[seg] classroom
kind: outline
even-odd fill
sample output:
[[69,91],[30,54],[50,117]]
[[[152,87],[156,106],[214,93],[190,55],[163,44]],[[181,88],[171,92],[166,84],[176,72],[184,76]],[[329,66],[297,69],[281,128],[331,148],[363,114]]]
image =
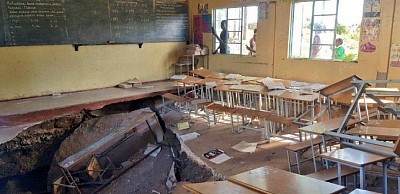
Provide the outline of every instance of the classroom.
[[396,34],[400,27],[400,2],[394,0],[135,0],[0,0],[0,153],[0,193],[300,193],[400,193],[400,35]]

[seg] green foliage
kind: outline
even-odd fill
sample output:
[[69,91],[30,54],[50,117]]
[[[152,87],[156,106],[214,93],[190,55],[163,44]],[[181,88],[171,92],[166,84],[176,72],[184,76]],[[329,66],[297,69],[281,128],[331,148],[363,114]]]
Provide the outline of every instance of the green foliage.
[[347,34],[349,31],[346,26],[339,24],[338,24],[336,28],[337,34],[342,35]]
[[343,60],[344,61],[356,61],[358,59],[358,55],[356,54],[346,54]]

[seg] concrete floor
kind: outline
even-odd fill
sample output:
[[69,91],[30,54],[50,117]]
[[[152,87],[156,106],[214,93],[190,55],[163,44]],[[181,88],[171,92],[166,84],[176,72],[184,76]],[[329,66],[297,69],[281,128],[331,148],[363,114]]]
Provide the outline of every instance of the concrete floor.
[[[260,167],[267,165],[286,170],[288,170],[287,156],[285,147],[296,142],[278,138],[273,138],[271,142],[258,145],[255,153],[246,153],[238,152],[230,147],[242,141],[246,141],[250,143],[258,142],[262,140],[262,134],[258,131],[247,129],[239,133],[232,134],[230,124],[217,124],[209,128],[205,119],[199,117],[188,119],[181,119],[179,115],[176,111],[169,111],[163,115],[166,126],[170,128],[179,135],[195,132],[201,134],[197,139],[186,141],[185,143],[195,155],[199,157],[221,177],[224,178]],[[214,164],[204,157],[202,154],[217,148],[222,149],[228,155],[233,158],[220,164]],[[313,173],[313,168],[312,161],[307,161],[301,165],[301,170],[302,174]],[[374,181],[373,177],[367,180],[370,184],[366,189],[378,192],[382,190],[380,180],[376,186],[371,186]],[[187,121],[192,125],[190,129],[180,131],[176,129],[176,123]],[[397,193],[397,182],[393,179],[389,179],[389,193]],[[189,193],[181,186],[185,183],[179,183],[173,193]],[[348,193],[354,189],[353,181],[349,177],[348,186]],[[286,132],[296,135],[296,125]],[[323,169],[321,165],[317,164],[319,169]],[[291,169],[296,172],[295,167]],[[309,152],[304,155],[310,155]]]

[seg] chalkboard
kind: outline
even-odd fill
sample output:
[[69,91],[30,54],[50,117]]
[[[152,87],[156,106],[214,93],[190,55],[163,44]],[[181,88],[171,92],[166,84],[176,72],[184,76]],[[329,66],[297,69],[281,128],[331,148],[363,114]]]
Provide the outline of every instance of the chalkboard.
[[184,41],[188,40],[188,7],[187,2],[183,1],[165,0],[0,0],[0,33],[0,46],[37,45],[72,44],[85,44],[130,43],[154,42],[173,41]]

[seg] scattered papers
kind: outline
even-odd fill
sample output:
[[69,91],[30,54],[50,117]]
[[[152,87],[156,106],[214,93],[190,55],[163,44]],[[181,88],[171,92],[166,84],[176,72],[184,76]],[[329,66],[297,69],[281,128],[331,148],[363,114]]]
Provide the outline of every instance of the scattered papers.
[[216,164],[220,164],[232,158],[232,157],[229,156],[225,154],[222,154],[210,160],[212,162]]
[[307,94],[305,95],[309,94],[313,94],[314,93],[312,88],[309,86],[305,86],[307,87],[300,87],[299,92],[300,95],[304,95]]
[[224,85],[238,85],[242,83],[242,80],[232,80],[224,82]]
[[271,90],[277,89],[280,90],[284,90],[286,89],[285,85],[281,82],[263,82],[266,87]]
[[177,123],[177,129],[180,130],[189,129],[190,127],[189,122],[180,122],[182,123]]
[[180,137],[183,142],[195,139],[199,137],[200,135],[200,134],[196,132],[193,132],[188,134],[182,135]]
[[186,78],[186,75],[173,75],[171,78],[171,79],[176,80],[182,80]]
[[311,87],[313,91],[318,91],[328,86],[328,85],[323,84],[319,83],[313,83],[315,84],[311,84],[310,87]]
[[135,84],[140,83],[140,81],[136,78],[128,80],[127,79],[126,83]]
[[[157,148],[157,146],[152,144],[148,144],[146,150],[144,151],[144,155],[147,155],[148,154]],[[151,154],[150,155],[150,156],[154,157],[158,157],[157,156],[161,150],[161,147],[158,148],[158,149]]]
[[210,89],[216,87],[217,85],[217,83],[215,82],[206,82],[205,85],[206,85],[206,89]]
[[309,83],[305,82],[301,82],[293,81],[290,83],[291,87],[300,87],[309,85]]
[[232,149],[236,150],[240,152],[244,152],[251,153],[255,152],[257,145],[257,143],[249,143],[245,141],[241,141],[241,142],[233,146]]
[[243,79],[243,76],[239,74],[229,74],[225,76],[225,79],[234,79],[238,80],[239,79]]
[[250,91],[259,92],[263,90],[264,88],[264,86],[256,85],[233,85],[229,87],[230,89],[235,90],[241,90]]
[[259,79],[257,77],[243,76],[242,79],[243,82],[253,81]]
[[285,90],[275,90],[271,91],[267,94],[270,96],[279,96],[287,91]]
[[126,83],[121,83],[120,85],[119,83],[117,87],[126,89],[127,88],[132,88],[132,84]]
[[225,152],[219,149],[215,149],[203,154],[204,157],[208,159],[212,162],[216,164],[219,164],[224,162],[232,158],[224,153]]

